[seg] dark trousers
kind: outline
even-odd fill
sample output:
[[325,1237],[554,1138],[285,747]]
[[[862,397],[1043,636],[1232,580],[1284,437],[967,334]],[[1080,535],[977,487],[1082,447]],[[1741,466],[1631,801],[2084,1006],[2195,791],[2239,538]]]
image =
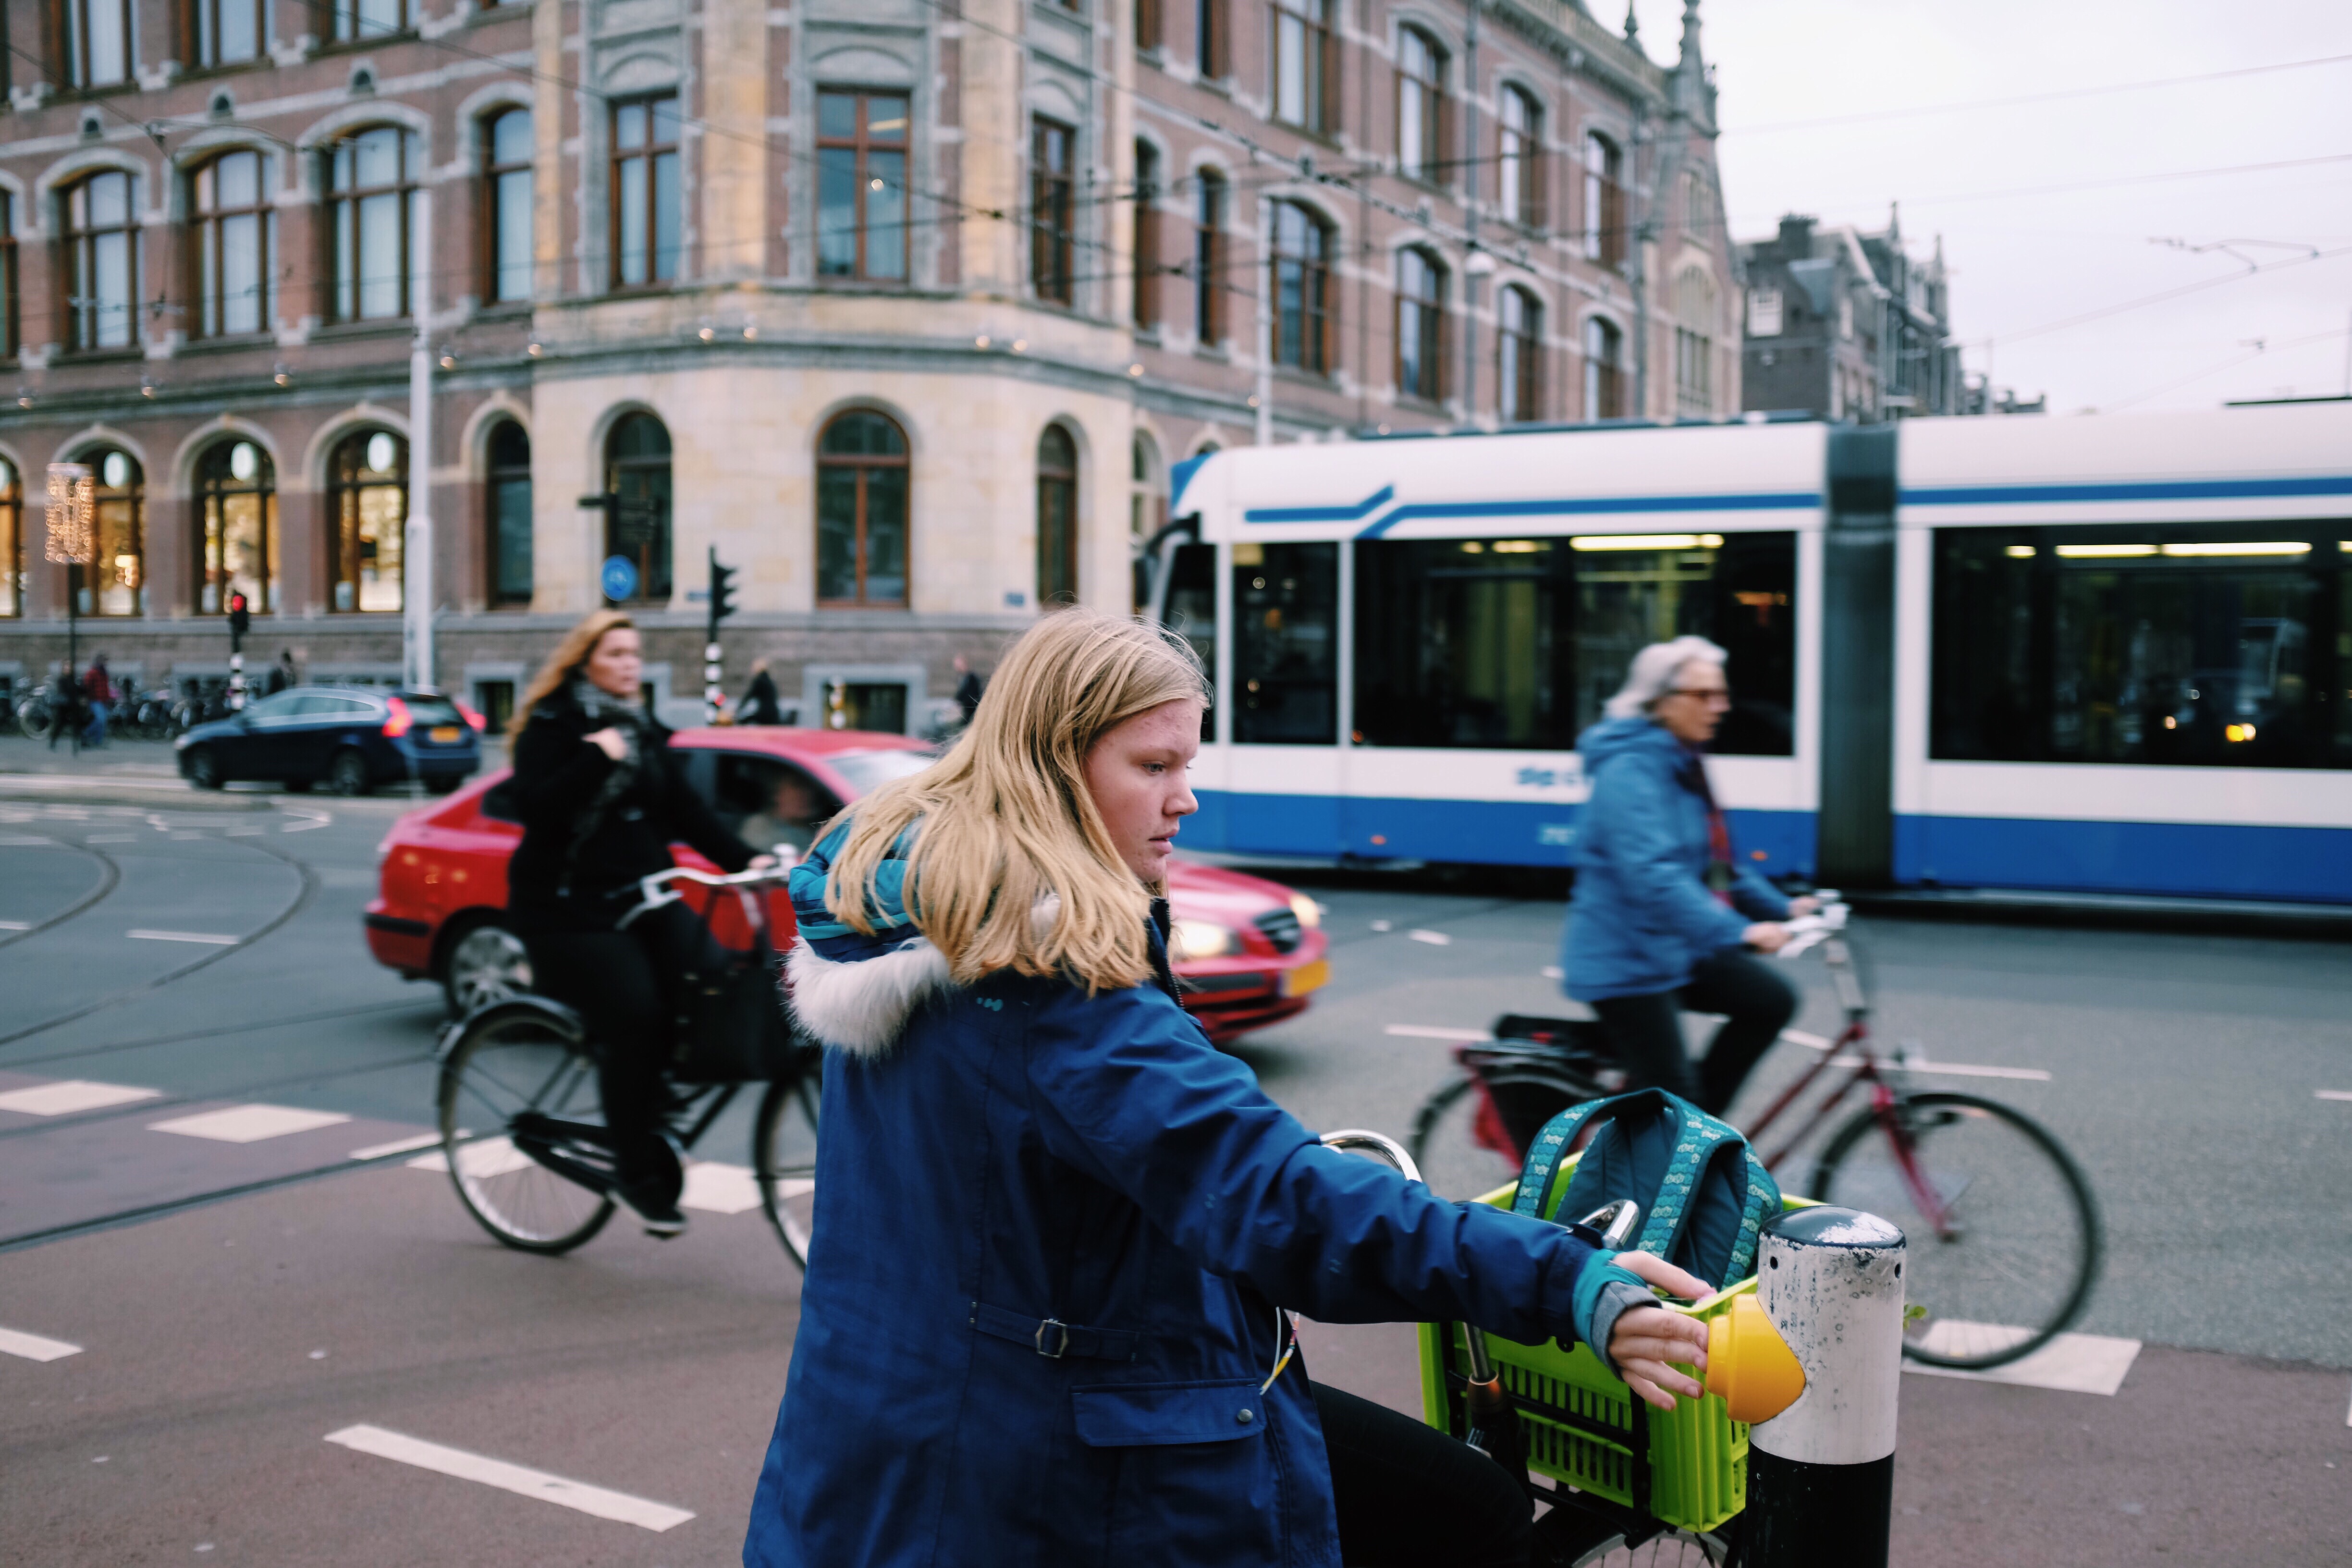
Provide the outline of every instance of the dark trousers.
[[625,1183],[677,1176],[676,1156],[657,1135],[667,1100],[663,1074],[675,1036],[676,988],[681,973],[715,967],[707,926],[682,904],[669,904],[638,918],[625,931],[581,931],[548,930],[520,915],[516,920],[531,962],[534,990],[580,1013],[599,1049],[600,1097]]
[[1525,1491],[1494,1461],[1464,1443],[1410,1416],[1318,1383],[1311,1385],[1329,1458],[1343,1563],[1347,1568],[1527,1568],[1532,1549],[1531,1508]]
[[[1717,1116],[1726,1111],[1753,1067],[1795,1015],[1801,1000],[1793,986],[1765,960],[1743,949],[1727,949],[1699,963],[1682,990],[1605,999],[1592,1003],[1619,1058],[1631,1076],[1626,1088],[1663,1087]],[[1696,1071],[1687,1055],[1678,1016],[1685,1010],[1727,1015]]]

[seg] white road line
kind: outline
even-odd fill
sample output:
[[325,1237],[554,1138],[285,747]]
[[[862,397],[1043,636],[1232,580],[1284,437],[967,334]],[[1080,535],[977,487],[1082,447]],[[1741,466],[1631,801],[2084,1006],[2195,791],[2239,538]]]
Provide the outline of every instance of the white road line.
[[[2071,1332],[2059,1334],[2041,1349],[2013,1363],[1982,1372],[1933,1366],[1906,1359],[1902,1365],[1905,1372],[2112,1397],[2120,1389],[2141,1347],[2141,1341]],[[2030,1335],[2031,1330],[1945,1319],[1930,1326],[1921,1341],[1925,1348],[1950,1352],[2003,1342],[2013,1343]]]
[[686,1166],[684,1189],[678,1200],[680,1207],[729,1215],[742,1213],[760,1206],[761,1197],[757,1177],[751,1168],[714,1162],[694,1162]]
[[322,817],[294,822],[285,825],[280,831],[287,834],[322,828],[331,825],[331,819]]
[[1451,944],[1453,939],[1447,933],[1423,929],[1414,929],[1407,932],[1409,939],[1432,945],[1445,946]]
[[257,837],[265,835],[266,830],[258,827],[247,826],[240,826],[226,829],[224,837]]
[[2315,1091],[2315,1097],[2324,1100],[2345,1101],[2352,1101],[2352,1090],[2318,1089]]
[[56,847],[57,841],[45,837],[26,835],[0,835],[0,846],[16,847]]
[[[496,1137],[461,1145],[460,1161],[466,1175],[477,1180],[487,1180],[496,1176],[532,1168],[537,1163],[504,1137]],[[405,1163],[408,1167],[446,1173],[449,1168],[446,1152],[437,1149]]]
[[235,935],[142,929],[134,929],[127,931],[126,936],[131,939],[216,945],[236,945],[244,939]]
[[[19,931],[30,930],[33,922],[14,921],[0,921],[0,931]],[[0,839],[0,845],[9,841],[4,839]]]
[[368,1161],[434,1147],[442,1141],[438,1132],[428,1132],[399,1140],[351,1151],[349,1157],[355,1161]]
[[1409,1025],[1388,1025],[1384,1032],[1389,1036],[1465,1042],[1492,1040],[1495,1037],[1489,1030]]
[[137,836],[126,834],[100,834],[86,836],[86,842],[91,844],[118,843],[133,843],[138,841]]
[[155,1098],[162,1092],[153,1089],[122,1086],[88,1080],[61,1080],[0,1094],[0,1110],[43,1117],[70,1114]]
[[49,1362],[81,1353],[83,1346],[20,1331],[0,1328],[0,1352],[36,1362]]
[[352,1449],[570,1508],[599,1518],[633,1524],[658,1533],[696,1518],[693,1512],[365,1425],[356,1425],[326,1435],[325,1440]]
[[1828,1038],[1796,1029],[1784,1029],[1779,1038],[1810,1049],[1822,1052],[1832,1048],[1833,1042]]
[[347,1122],[353,1119],[346,1114],[261,1104],[248,1104],[151,1124],[148,1130],[226,1142],[245,1144]]

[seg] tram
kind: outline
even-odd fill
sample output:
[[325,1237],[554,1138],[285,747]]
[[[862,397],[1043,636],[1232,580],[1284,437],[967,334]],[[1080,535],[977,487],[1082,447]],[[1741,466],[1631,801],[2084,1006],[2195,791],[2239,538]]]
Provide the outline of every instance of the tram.
[[1643,643],[1696,632],[1726,647],[1737,705],[1712,748],[1711,772],[1740,851],[1761,871],[1859,886],[1985,888],[2352,903],[2352,402],[2160,415],[1923,419],[1870,427],[1772,419],[1706,426],[1591,427],[1234,448],[1178,465],[1169,525],[1146,551],[1148,607],[1196,647],[1217,683],[1194,775],[1202,811],[1184,832],[1187,847],[1276,857],[1571,866],[1586,779],[1573,747]]

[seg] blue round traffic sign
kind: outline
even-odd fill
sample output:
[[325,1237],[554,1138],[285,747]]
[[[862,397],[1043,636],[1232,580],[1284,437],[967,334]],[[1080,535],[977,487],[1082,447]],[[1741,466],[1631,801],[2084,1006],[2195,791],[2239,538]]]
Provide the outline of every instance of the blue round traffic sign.
[[607,599],[617,602],[629,600],[635,595],[639,582],[638,572],[634,563],[625,556],[614,555],[606,558],[601,566],[600,582],[604,595]]

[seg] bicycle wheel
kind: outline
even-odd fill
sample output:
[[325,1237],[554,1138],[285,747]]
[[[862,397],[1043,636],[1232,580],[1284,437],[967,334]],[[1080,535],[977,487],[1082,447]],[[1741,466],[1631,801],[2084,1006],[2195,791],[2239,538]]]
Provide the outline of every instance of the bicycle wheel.
[[761,1104],[754,1131],[754,1165],[764,1211],[786,1250],[800,1266],[806,1268],[814,1206],[816,1139],[821,1094],[822,1051],[812,1048],[795,1051],[793,1073],[770,1082]]
[[1940,1230],[1921,1213],[1916,1193],[1874,1110],[1864,1110],[1843,1124],[1827,1144],[1814,1170],[1811,1196],[1881,1215],[1901,1227],[1907,1240],[1906,1297],[1927,1314],[1906,1341],[1906,1353],[1931,1365],[1979,1370],[2011,1363],[2042,1346],[2078,1318],[2096,1280],[2103,1245],[2101,1226],[2087,1181],[2072,1158],[2041,1125],[2007,1106],[1963,1094],[1923,1093],[1905,1096],[1895,1108],[1922,1184],[1946,1211]]
[[1484,1079],[1500,1116],[1485,1117],[1487,1100],[1475,1092],[1475,1081],[1465,1075],[1441,1088],[1418,1110],[1408,1148],[1429,1187],[1443,1197],[1458,1200],[1478,1197],[1517,1180],[1521,1162],[1507,1151],[1513,1129],[1538,1128],[1559,1110],[1601,1093],[1599,1087],[1571,1074],[1534,1066],[1507,1066],[1488,1070]]
[[[438,1111],[445,1159],[461,1200],[478,1223],[503,1245],[540,1254],[562,1254],[589,1240],[605,1225],[615,1206],[611,1197],[561,1174],[518,1148],[510,1136],[520,1117],[600,1131],[602,1120],[593,1063],[547,1019],[520,1013],[485,1017],[468,1028],[445,1058],[439,1081]],[[609,1167],[610,1154],[583,1134],[562,1140],[563,1152],[585,1163]]]

